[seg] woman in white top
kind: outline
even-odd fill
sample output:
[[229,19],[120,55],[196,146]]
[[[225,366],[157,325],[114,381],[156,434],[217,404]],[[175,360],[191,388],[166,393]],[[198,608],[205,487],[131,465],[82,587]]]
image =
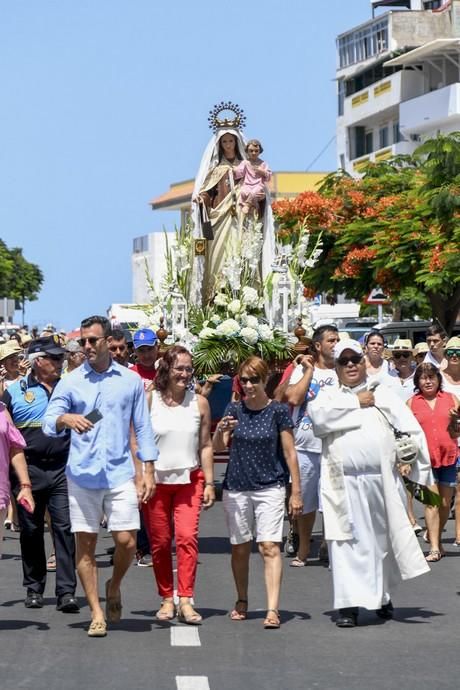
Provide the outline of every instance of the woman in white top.
[[193,373],[191,354],[184,347],[174,346],[165,353],[159,364],[151,400],[151,418],[156,443],[159,449],[159,457],[155,464],[156,492],[143,509],[145,523],[150,539],[154,572],[162,602],[155,616],[159,620],[171,620],[175,617],[172,553],[172,540],[174,532],[177,558],[177,592],[179,599],[177,614],[180,621],[194,625],[201,624],[202,618],[194,609],[190,600],[193,596],[198,556],[198,529],[201,507],[210,508],[215,500],[213,477],[213,455],[210,434],[210,409],[206,398],[189,389]]

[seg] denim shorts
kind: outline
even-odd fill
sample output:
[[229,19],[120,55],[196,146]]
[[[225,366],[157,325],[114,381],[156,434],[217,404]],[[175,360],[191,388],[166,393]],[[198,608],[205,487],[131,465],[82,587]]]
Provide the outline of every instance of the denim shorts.
[[445,486],[452,487],[456,487],[457,483],[457,465],[455,462],[454,464],[437,468],[432,468],[433,473],[435,481],[435,483]]

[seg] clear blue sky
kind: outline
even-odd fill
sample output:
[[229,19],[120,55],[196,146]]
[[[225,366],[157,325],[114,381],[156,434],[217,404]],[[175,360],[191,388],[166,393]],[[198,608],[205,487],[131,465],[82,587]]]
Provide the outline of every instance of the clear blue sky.
[[[50,321],[69,330],[91,313],[103,313],[112,302],[131,302],[131,239],[175,224],[175,214],[152,212],[147,201],[167,190],[172,182],[193,178],[210,134],[207,123],[208,110],[221,99],[232,100],[244,108],[247,118],[246,136],[261,138],[265,146],[264,157],[274,170],[305,170],[335,133],[336,98],[335,85],[335,35],[371,17],[370,0],[234,0],[230,3],[201,0],[16,0],[2,3],[0,11],[0,82],[2,87],[0,167],[0,237],[10,246],[22,246],[26,258],[41,266],[46,279],[38,301],[26,305],[26,322],[32,325]],[[334,142],[313,167],[319,171],[335,168]]]

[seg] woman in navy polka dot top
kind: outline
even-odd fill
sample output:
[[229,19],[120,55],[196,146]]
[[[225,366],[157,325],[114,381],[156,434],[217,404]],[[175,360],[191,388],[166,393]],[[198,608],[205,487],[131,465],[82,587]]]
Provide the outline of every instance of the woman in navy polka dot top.
[[257,541],[264,563],[267,592],[267,615],[264,621],[264,628],[280,628],[280,619],[278,610],[282,570],[280,544],[282,540],[285,503],[285,486],[291,476],[292,492],[289,504],[290,511],[294,516],[301,514],[302,506],[299,472],[292,430],[293,426],[287,405],[269,399],[265,391],[269,371],[266,363],[258,357],[251,357],[240,366],[238,374],[244,393],[244,401],[229,404],[215,434],[213,443],[215,450],[221,450],[231,443],[230,457],[224,482],[223,502],[232,548],[232,566],[238,599],[230,615],[233,621],[241,621],[247,618],[249,559],[253,537]]

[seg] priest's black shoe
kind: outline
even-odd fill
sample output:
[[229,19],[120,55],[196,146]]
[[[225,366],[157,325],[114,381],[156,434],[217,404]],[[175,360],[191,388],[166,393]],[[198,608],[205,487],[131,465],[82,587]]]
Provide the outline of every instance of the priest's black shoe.
[[66,613],[79,613],[80,609],[78,601],[74,595],[70,593],[68,593],[58,597],[57,601],[56,610]]
[[25,608],[36,608],[34,609],[42,608],[44,605],[43,596],[39,593],[28,589],[26,598],[24,602]]
[[394,607],[391,601],[391,600],[386,604],[382,605],[382,607],[376,611],[377,616],[381,618],[381,619],[388,620],[392,619],[394,615]]
[[358,607],[351,607],[349,608],[345,608],[339,609],[338,613],[338,617],[336,620],[336,626],[343,628],[349,628],[357,626],[358,618]]

